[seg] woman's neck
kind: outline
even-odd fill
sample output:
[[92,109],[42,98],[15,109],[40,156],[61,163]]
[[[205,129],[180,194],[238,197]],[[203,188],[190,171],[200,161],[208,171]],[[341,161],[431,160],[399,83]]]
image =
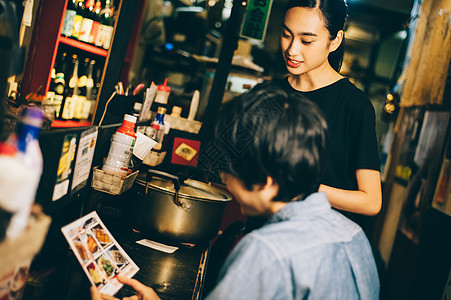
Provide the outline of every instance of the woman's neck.
[[337,72],[329,65],[327,68],[320,70],[314,70],[307,73],[302,74],[298,75],[289,75],[288,81],[292,87],[296,90],[305,92],[310,91],[316,90],[323,87],[327,86],[345,77]]

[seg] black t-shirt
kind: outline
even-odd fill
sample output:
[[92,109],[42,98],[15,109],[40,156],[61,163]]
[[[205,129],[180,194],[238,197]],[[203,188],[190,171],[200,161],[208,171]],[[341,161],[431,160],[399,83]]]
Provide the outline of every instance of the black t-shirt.
[[[289,93],[294,92],[300,93],[315,103],[322,111],[328,124],[328,137],[326,171],[320,183],[337,188],[349,190],[358,190],[356,175],[356,169],[367,169],[380,170],[377,141],[375,127],[375,111],[369,98],[359,89],[346,78],[313,91],[303,92],[295,90],[289,83],[287,77],[268,84],[278,86]],[[362,217],[352,213],[342,212],[346,215],[364,227],[366,222]]]

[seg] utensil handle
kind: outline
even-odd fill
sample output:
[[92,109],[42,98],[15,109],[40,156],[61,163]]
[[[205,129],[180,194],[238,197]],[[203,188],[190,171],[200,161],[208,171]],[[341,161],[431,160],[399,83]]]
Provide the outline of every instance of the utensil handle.
[[151,180],[152,175],[155,175],[161,177],[165,179],[171,180],[174,184],[175,193],[174,198],[174,202],[176,205],[185,209],[190,209],[189,205],[185,205],[184,203],[180,201],[179,196],[179,191],[182,183],[185,180],[175,175],[170,174],[165,172],[151,169],[148,169],[146,175],[146,194],[148,194],[149,181]]
[[151,175],[155,175],[171,181],[174,183],[174,189],[178,192],[180,189],[181,184],[183,184],[183,180],[177,176],[161,171],[150,169],[148,169],[146,175],[146,186],[153,176]]

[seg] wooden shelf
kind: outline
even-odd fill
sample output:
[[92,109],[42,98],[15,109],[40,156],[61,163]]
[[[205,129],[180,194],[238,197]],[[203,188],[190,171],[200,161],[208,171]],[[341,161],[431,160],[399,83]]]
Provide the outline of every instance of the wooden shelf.
[[62,36],[60,36],[59,39],[60,42],[85,51],[101,56],[106,57],[108,53],[108,51],[89,44]]

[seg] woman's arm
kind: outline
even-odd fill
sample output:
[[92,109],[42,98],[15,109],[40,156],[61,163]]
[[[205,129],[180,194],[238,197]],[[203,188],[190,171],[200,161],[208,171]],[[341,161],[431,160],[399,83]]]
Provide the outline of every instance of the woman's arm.
[[358,186],[358,190],[355,191],[339,189],[324,185],[320,185],[319,191],[325,193],[328,198],[331,205],[336,208],[342,210],[360,214],[372,216],[378,214],[381,209],[382,201],[382,197],[380,175],[379,171],[367,169],[360,169],[356,171],[356,175]]

